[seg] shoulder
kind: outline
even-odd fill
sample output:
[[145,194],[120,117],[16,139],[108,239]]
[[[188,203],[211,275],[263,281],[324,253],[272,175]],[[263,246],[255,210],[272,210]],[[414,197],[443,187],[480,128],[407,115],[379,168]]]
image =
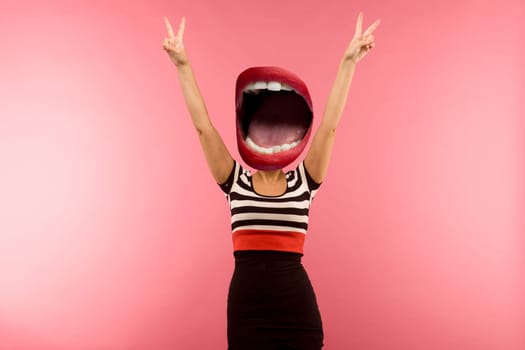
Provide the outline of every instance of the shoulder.
[[224,183],[218,184],[221,188],[226,194],[230,193],[235,184],[238,180],[242,178],[251,176],[250,170],[244,168],[241,163],[234,159],[233,162],[233,166],[227,179]]
[[308,187],[311,191],[315,191],[316,190],[321,186],[322,182],[320,183],[316,182],[311,176],[306,167],[303,159],[297,166],[295,170],[294,170],[297,174],[308,186]]

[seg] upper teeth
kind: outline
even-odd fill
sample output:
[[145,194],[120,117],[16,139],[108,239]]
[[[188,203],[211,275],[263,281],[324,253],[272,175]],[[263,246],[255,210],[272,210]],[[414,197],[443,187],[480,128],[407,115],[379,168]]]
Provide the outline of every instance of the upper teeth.
[[278,91],[283,90],[288,91],[292,91],[292,90],[297,93],[297,91],[287,84],[276,81],[257,81],[249,84],[244,88],[243,92],[251,93],[252,94],[256,94],[261,90],[268,89],[266,90],[274,91]]

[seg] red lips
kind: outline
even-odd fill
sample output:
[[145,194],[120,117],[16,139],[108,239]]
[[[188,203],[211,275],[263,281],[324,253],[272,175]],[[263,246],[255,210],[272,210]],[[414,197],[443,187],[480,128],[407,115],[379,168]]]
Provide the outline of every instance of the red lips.
[[245,70],[238,76],[236,83],[235,99],[236,107],[237,143],[240,154],[244,161],[250,166],[256,169],[263,170],[272,170],[281,169],[295,160],[305,148],[311,133],[311,122],[301,142],[295,147],[287,151],[283,151],[272,154],[265,154],[257,152],[248,147],[243,137],[241,122],[240,108],[242,104],[243,92],[244,88],[250,83],[258,81],[276,81],[291,86],[298,94],[302,96],[313,115],[312,102],[306,84],[295,74],[280,67],[269,66],[265,67],[252,67]]

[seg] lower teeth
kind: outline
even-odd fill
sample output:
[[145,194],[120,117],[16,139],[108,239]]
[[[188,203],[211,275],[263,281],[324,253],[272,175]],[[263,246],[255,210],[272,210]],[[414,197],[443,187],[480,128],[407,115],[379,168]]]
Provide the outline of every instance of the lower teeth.
[[266,154],[273,154],[278,153],[283,151],[287,151],[297,146],[301,141],[302,140],[298,140],[289,144],[285,144],[266,148],[267,147],[262,147],[254,143],[252,139],[249,137],[246,138],[246,143],[249,147],[251,149],[259,153]]

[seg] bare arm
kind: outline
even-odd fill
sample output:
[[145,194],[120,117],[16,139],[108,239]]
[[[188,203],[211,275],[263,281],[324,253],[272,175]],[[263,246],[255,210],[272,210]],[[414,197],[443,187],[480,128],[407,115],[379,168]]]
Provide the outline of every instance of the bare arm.
[[165,39],[163,47],[168,53],[171,59],[177,68],[179,80],[187,108],[190,114],[196,130],[210,170],[216,182],[221,184],[226,181],[233,167],[233,159],[218,132],[212,124],[208,114],[206,106],[197,84],[193,70],[189,61],[183,45],[183,35],[185,24],[185,19],[183,16],[177,35],[175,36],[167,18],[165,18],[166,25],[168,29],[169,38]]
[[339,65],[336,77],[330,92],[325,109],[322,121],[314,136],[311,146],[305,158],[304,162],[305,166],[309,173],[316,182],[321,183],[326,175],[335,137],[335,133],[345,106],[349,90],[357,62],[364,57],[369,50],[375,46],[372,33],[379,24],[379,19],[375,22],[361,35],[362,17],[362,13],[360,13],[357,21],[355,34],[346,51]]
[[335,138],[336,129],[345,106],[346,101],[351,82],[355,69],[355,63],[342,60],[339,66],[335,81],[331,89],[323,117],[320,125],[315,134],[310,148],[305,158],[304,163],[307,170],[314,180],[318,183],[322,182],[326,174]]

